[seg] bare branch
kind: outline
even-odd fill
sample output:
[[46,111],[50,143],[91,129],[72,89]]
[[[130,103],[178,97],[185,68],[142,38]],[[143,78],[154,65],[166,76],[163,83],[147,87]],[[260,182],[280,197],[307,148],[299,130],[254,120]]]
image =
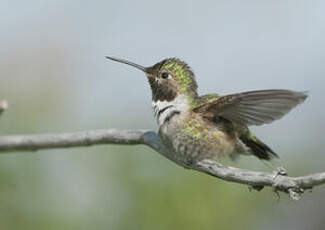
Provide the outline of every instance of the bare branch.
[[25,135],[5,136],[0,136],[0,152],[11,151],[34,151],[42,149],[63,148],[83,146],[88,146],[102,144],[126,144],[130,145],[135,144],[143,144],[142,137],[145,132],[140,130],[138,131],[130,130],[120,131],[111,129],[113,130],[99,130],[56,134]]
[[201,161],[195,162],[191,165],[184,165],[173,158],[173,155],[168,152],[157,134],[151,131],[141,130],[98,130],[90,131],[55,134],[25,135],[9,136],[0,136],[0,153],[11,151],[34,151],[42,149],[61,148],[88,146],[102,144],[118,144],[133,145],[142,144],[147,145],[172,161],[186,168],[193,169],[227,181],[248,185],[253,189],[260,190],[265,186],[270,186],[276,191],[281,191],[289,194],[294,199],[298,199],[304,191],[318,185],[325,184],[325,172],[299,177],[293,177],[263,172],[256,172],[222,165],[211,160],[206,159]]

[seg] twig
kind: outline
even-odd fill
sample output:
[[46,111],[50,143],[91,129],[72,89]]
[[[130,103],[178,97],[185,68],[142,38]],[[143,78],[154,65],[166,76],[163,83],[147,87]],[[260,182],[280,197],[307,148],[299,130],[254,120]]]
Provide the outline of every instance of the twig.
[[272,187],[276,192],[281,191],[289,194],[291,198],[297,200],[304,191],[318,185],[325,184],[325,172],[299,177],[291,177],[280,174],[275,175],[271,173],[251,171],[222,165],[214,161],[207,159],[195,162],[191,165],[184,165],[176,160],[168,151],[157,134],[151,131],[141,130],[117,130],[112,129],[108,130],[98,130],[90,131],[55,134],[25,135],[11,136],[0,136],[0,152],[3,153],[10,151],[34,151],[42,149],[60,148],[64,148],[82,146],[88,146],[102,144],[118,144],[133,145],[142,144],[147,145],[172,161],[184,167],[202,172],[221,179],[232,182],[248,185],[253,189],[260,190],[266,186]]

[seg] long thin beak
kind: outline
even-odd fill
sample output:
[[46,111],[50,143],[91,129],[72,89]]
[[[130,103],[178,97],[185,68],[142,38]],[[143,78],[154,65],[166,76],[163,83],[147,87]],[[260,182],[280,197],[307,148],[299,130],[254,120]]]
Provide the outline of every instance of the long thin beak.
[[126,64],[134,67],[146,73],[147,72],[145,67],[142,66],[126,60],[113,57],[107,56],[106,57],[106,58],[114,61]]

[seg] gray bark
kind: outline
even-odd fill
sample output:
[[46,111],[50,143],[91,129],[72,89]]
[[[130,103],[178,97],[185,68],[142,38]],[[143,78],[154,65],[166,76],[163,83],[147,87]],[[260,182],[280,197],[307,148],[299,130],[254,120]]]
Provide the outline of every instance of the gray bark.
[[191,166],[186,166],[175,160],[162,143],[159,137],[155,132],[144,130],[117,130],[111,129],[109,130],[101,130],[74,132],[58,134],[22,135],[0,136],[0,153],[4,153],[12,151],[34,151],[43,149],[76,147],[103,144],[114,144],[135,145],[142,144],[150,147],[170,160],[186,168],[199,171],[224,180],[237,183],[248,185],[253,189],[260,190],[265,186],[269,186],[273,188],[275,192],[281,191],[289,194],[291,198],[297,200],[306,189],[310,189],[318,185],[325,184],[325,172],[298,177],[291,177],[278,173],[272,173],[251,171],[222,165],[214,161],[207,159],[195,162]]

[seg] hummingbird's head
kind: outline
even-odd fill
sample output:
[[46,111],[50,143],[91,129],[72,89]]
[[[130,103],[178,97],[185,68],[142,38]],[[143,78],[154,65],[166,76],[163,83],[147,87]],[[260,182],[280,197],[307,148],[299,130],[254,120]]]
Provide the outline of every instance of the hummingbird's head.
[[144,67],[140,65],[121,59],[111,57],[107,57],[108,59],[130,65],[139,69],[143,71],[146,75],[152,90],[152,97],[154,101],[172,101],[177,95],[182,94],[193,98],[197,96],[197,84],[195,80],[195,76],[188,65],[184,62],[176,58],[169,58],[162,61],[152,66],[148,67]]

